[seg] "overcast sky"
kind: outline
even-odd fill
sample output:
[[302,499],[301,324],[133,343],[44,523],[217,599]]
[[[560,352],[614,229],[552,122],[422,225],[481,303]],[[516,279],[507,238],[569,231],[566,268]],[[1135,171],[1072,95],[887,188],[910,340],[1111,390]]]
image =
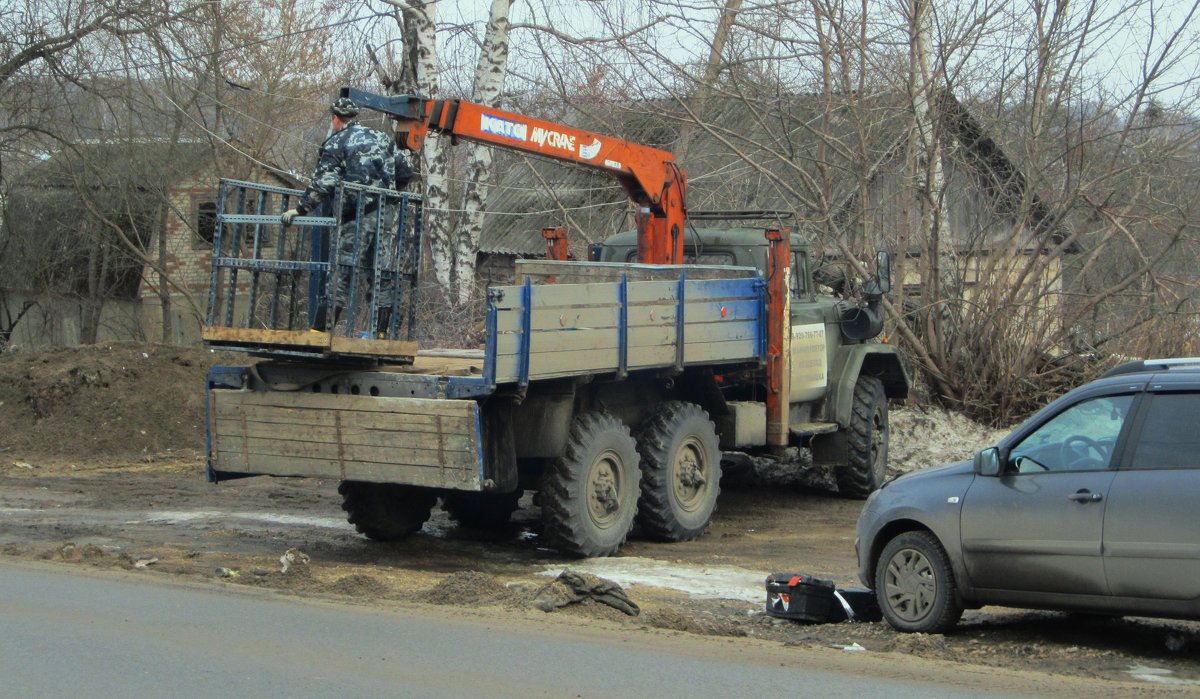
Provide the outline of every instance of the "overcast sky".
[[[1195,12],[1196,0],[1095,0],[1096,13],[1085,49],[1089,56],[1084,74],[1093,85],[1081,89],[1127,94],[1141,81],[1148,51],[1155,58],[1175,32],[1184,26],[1163,79],[1157,82],[1158,100],[1169,103],[1197,100],[1197,83],[1200,76],[1200,48],[1197,44],[1199,19]],[[601,2],[573,0],[517,0],[511,12],[511,23],[548,25],[557,32],[576,38],[610,35],[614,23],[627,30],[666,15],[666,19],[639,33],[636,40],[645,42],[677,64],[703,62],[708,54],[707,41],[724,0],[608,0]],[[992,28],[976,39],[980,47],[964,60],[970,70],[984,70],[996,62],[998,53],[1029,45],[1035,38],[1035,14],[1029,0],[1001,1],[938,0],[935,4],[937,32],[955,34],[967,17],[994,12],[987,25]],[[524,76],[542,81],[552,70],[580,67],[566,66],[542,65],[545,42],[539,46],[533,31],[517,28],[512,35],[514,62],[510,69],[509,89],[521,90]],[[900,0],[870,0],[871,32],[880,40],[893,45],[904,40]],[[442,0],[439,21],[448,25],[472,25],[480,36],[487,19],[490,0]],[[457,69],[466,80],[474,65],[475,50],[465,34],[446,31],[441,37],[447,73]],[[788,38],[806,40],[812,24],[799,13],[811,13],[809,2],[798,2],[787,13],[795,19],[769,28]],[[609,52],[614,69],[627,71],[633,81],[648,68]],[[761,15],[782,3],[746,0],[741,11],[745,18]],[[1075,2],[1068,9],[1075,22],[1090,5]],[[962,87],[974,88],[969,78]]]

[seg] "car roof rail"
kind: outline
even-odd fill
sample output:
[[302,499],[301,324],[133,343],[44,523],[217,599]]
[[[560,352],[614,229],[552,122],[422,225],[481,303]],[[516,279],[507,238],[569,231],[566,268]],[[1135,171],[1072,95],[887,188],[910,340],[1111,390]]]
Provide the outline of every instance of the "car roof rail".
[[1127,374],[1146,372],[1161,371],[1186,367],[1200,369],[1200,356],[1190,358],[1150,359],[1127,362],[1111,369],[1102,374],[1100,378],[1105,378]]

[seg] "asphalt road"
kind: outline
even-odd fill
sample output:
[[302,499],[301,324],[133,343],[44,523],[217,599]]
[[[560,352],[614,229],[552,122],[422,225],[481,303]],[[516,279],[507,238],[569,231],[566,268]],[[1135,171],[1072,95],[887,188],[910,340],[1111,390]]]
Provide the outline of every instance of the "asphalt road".
[[720,639],[591,628],[550,627],[522,619],[481,619],[420,608],[371,609],[341,604],[305,601],[256,591],[155,583],[128,576],[94,575],[44,566],[0,563],[0,696],[7,697],[334,697],[716,697],[869,697],[1006,696],[1002,678],[948,672],[933,683],[919,671],[882,678],[849,661],[860,653],[816,653],[743,639]]

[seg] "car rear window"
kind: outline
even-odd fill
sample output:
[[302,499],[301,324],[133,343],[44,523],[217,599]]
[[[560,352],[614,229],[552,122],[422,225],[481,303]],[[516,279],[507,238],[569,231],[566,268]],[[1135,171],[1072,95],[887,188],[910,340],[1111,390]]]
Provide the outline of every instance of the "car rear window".
[[1138,469],[1191,469],[1200,468],[1200,394],[1195,393],[1155,394],[1149,405],[1135,448],[1132,466]]

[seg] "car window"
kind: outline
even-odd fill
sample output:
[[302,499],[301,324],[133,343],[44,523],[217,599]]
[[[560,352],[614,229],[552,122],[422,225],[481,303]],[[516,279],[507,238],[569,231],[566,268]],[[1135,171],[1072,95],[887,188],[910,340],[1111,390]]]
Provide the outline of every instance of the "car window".
[[1200,394],[1192,393],[1154,395],[1146,412],[1146,417],[1134,448],[1133,469],[1185,469],[1200,468]]
[[1009,463],[1020,473],[1097,470],[1109,468],[1117,440],[1133,400],[1132,394],[1091,399],[1073,405],[1049,420],[1012,449]]

